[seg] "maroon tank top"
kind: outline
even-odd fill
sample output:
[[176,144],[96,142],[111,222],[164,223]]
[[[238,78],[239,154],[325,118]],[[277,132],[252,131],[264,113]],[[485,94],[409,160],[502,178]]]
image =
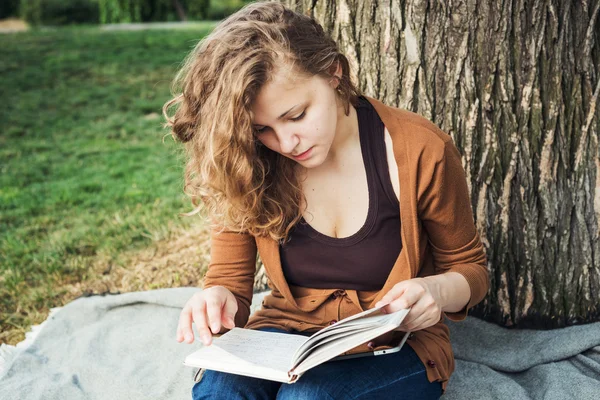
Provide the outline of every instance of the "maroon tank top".
[[290,231],[290,240],[279,246],[282,269],[289,284],[303,287],[329,289],[333,288],[372,291],[382,288],[401,250],[399,202],[394,192],[390,177],[385,148],[384,125],[373,107],[362,95],[356,108],[358,120],[361,150],[368,183],[369,201],[368,213],[364,224],[354,235],[343,238],[335,238],[318,232],[302,218]]

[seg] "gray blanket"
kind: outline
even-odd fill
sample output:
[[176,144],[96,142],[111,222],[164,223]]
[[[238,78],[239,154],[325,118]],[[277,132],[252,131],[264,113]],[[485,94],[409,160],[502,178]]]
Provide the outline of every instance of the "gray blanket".
[[[191,345],[175,342],[175,332],[181,307],[198,288],[175,288],[77,299],[64,307],[49,319],[32,345],[8,361],[0,379],[0,399],[62,400],[77,399],[190,399],[195,369],[183,366],[182,361],[198,344]],[[461,323],[448,322],[456,358],[456,368],[443,399],[600,399],[600,323],[549,331],[509,330],[469,317]],[[262,294],[256,294],[253,307],[260,306]]]

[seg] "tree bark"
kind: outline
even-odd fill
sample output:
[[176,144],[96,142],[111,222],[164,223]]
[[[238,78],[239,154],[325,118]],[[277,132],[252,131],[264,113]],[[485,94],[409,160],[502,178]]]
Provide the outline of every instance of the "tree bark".
[[472,315],[506,326],[547,329],[600,320],[600,157],[598,145],[600,126],[600,109],[597,105],[600,89],[600,0],[558,1],[524,0],[502,1],[489,0],[435,1],[306,0],[283,2],[288,6],[315,17],[333,37],[350,60],[356,81],[363,92],[388,104],[417,112],[435,123],[451,136],[462,154],[476,223],[487,251],[491,288],[485,300],[470,311]]

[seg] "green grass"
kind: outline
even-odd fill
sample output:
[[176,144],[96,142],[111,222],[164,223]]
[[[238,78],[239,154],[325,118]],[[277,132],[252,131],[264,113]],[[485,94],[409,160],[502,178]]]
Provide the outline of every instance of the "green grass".
[[34,322],[35,311],[57,306],[61,293],[60,283],[85,279],[91,259],[102,253],[117,259],[121,251],[143,247],[166,236],[171,228],[188,224],[190,220],[177,214],[192,209],[189,200],[183,193],[183,165],[182,146],[174,142],[163,127],[161,107],[170,97],[170,84],[184,57],[214,25],[208,23],[204,29],[157,31],[104,32],[95,27],[76,27],[3,35],[0,39],[0,97],[2,104],[0,108],[0,329],[26,328]]

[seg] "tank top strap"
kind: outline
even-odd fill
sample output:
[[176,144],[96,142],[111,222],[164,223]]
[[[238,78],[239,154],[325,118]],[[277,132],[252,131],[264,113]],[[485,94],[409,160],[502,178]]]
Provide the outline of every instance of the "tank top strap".
[[389,165],[387,158],[385,139],[385,127],[381,119],[375,109],[365,97],[361,96],[359,99],[359,107],[364,108],[368,111],[364,118],[365,122],[364,130],[366,135],[369,135],[367,149],[375,171],[377,178],[379,197],[388,199],[388,206],[399,207],[399,202],[394,190],[390,177]]

